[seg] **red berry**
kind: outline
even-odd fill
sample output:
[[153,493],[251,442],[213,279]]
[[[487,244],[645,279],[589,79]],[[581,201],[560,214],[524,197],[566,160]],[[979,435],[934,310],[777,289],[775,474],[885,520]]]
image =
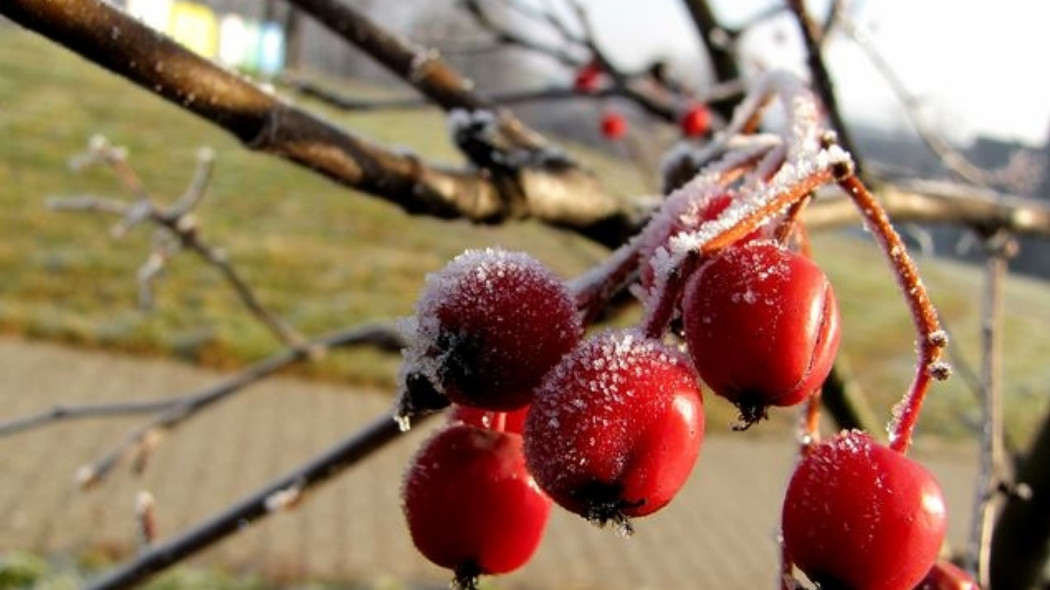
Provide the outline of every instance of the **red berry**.
[[839,310],[830,282],[815,263],[770,241],[755,241],[732,246],[715,255],[688,280],[682,303],[685,335],[693,362],[703,381],[717,393],[738,406],[745,427],[764,417],[768,406],[790,406],[801,402],[820,386],[830,372],[840,341]]
[[608,331],[588,339],[566,356],[544,381],[527,415],[524,435],[527,464],[540,486],[560,505],[601,525],[613,521],[629,533],[628,517],[648,515],[666,505],[686,481],[698,457],[702,441],[704,421],[700,391],[695,373],[684,356],[660,343],[632,331]]
[[914,590],[979,590],[978,585],[971,575],[951,562],[943,560],[938,560]]
[[702,136],[708,132],[710,128],[710,112],[704,104],[697,104],[690,107],[682,117],[680,123],[682,134],[687,137],[697,137]]
[[456,403],[485,409],[505,411],[521,408],[531,401],[533,392],[549,369],[580,340],[582,330],[573,299],[564,284],[549,270],[527,254],[490,249],[483,251],[468,251],[455,259],[443,270],[428,277],[426,288],[417,305],[413,340],[406,354],[405,371],[411,384],[414,375],[423,375],[432,388]]
[[521,435],[478,428],[464,424],[453,424],[442,430],[426,442],[415,458],[407,474],[402,491],[404,511],[413,542],[419,551],[433,563],[453,570],[462,587],[471,587],[471,580],[479,575],[505,573],[521,567],[532,555],[540,542],[550,511],[550,500],[539,489],[525,468]]
[[449,416],[449,423],[462,423],[481,428],[518,434],[522,434],[524,427],[524,423],[528,410],[528,406],[509,412],[502,412],[479,409],[466,406],[456,405]]
[[593,61],[583,66],[577,73],[574,82],[574,88],[577,92],[584,93],[590,93],[596,91],[603,75],[603,70],[600,63]]
[[790,559],[813,581],[826,587],[856,590],[912,590],[933,566],[946,533],[946,510],[941,488],[931,474],[919,464],[858,431],[848,431],[811,448],[798,465],[788,485],[782,513],[783,542]]
[[610,139],[617,139],[621,138],[626,134],[627,128],[627,122],[623,115],[614,111],[609,111],[603,114],[601,121],[601,131],[604,136]]

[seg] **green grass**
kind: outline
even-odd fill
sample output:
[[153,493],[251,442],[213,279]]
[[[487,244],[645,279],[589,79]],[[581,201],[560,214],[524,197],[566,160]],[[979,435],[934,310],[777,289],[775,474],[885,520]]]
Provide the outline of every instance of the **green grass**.
[[[117,180],[106,170],[95,169],[75,174],[67,169],[67,158],[82,151],[91,135],[101,134],[130,149],[132,162],[159,201],[168,201],[180,194],[191,176],[198,148],[207,145],[217,152],[217,169],[210,193],[199,212],[207,242],[223,247],[268,305],[304,333],[315,334],[377,318],[395,318],[409,314],[424,277],[465,248],[497,245],[529,251],[568,278],[601,260],[605,252],[581,239],[528,222],[497,228],[409,217],[394,206],[347,190],[278,159],[245,151],[236,141],[206,123],[28,33],[5,28],[0,43],[0,229],[7,238],[0,242],[0,331],[128,352],[165,355],[214,366],[235,368],[279,349],[273,338],[245,312],[215,271],[186,255],[173,261],[158,286],[157,308],[148,313],[136,309],[135,273],[149,251],[151,231],[143,227],[116,243],[107,234],[112,218],[47,210],[45,197],[85,194],[120,196]],[[903,391],[912,373],[912,336],[906,311],[889,273],[874,247],[856,238],[822,234],[815,243],[816,254],[835,284],[844,315],[844,347],[882,417]],[[1050,290],[1042,283],[1013,278],[1007,288],[1005,384],[1011,428],[1022,441],[1047,409],[1050,339]],[[304,106],[357,133],[389,145],[404,145],[433,160],[454,163],[462,159],[448,143],[442,115],[432,111],[346,115],[307,101]],[[955,334],[954,349],[976,363],[980,273],[971,267],[923,260],[925,280]],[[358,351],[334,355],[304,372],[354,384],[389,388],[396,372],[397,356]],[[973,395],[959,378],[935,389],[920,427],[925,433],[964,435],[962,416],[974,417]],[[624,196],[643,191],[633,166],[583,150],[570,148]],[[731,419],[729,407],[711,398],[712,425],[720,426]],[[346,83],[344,91],[367,93],[375,90]],[[778,425],[790,424],[789,412],[778,412]]]

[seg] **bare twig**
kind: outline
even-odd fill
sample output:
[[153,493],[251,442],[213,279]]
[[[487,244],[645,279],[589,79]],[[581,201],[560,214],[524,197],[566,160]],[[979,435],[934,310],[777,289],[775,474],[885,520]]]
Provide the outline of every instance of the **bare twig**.
[[976,496],[974,500],[972,524],[968,547],[968,563],[980,587],[990,588],[991,537],[995,520],[1003,503],[999,489],[1008,481],[1006,459],[1003,444],[1003,428],[1001,390],[1002,350],[1003,289],[1007,271],[1007,261],[1016,251],[1016,242],[1008,232],[996,231],[982,237],[987,257],[981,316],[981,353],[982,429],[980,436],[980,467],[975,485]]
[[119,566],[86,585],[84,590],[114,590],[132,587],[174,564],[210,546],[243,529],[245,524],[257,521],[271,514],[272,498],[291,489],[305,491],[328,481],[371,455],[376,451],[399,437],[401,431],[390,415],[384,414],[334,446],[254,493],[250,494],[223,511],[165,542],[152,545],[135,558]]
[[119,238],[141,222],[150,221],[164,230],[155,244],[154,250],[139,270],[140,302],[145,305],[151,305],[153,298],[152,284],[167,262],[181,249],[189,250],[217,269],[233,288],[246,308],[276,336],[279,341],[290,347],[300,346],[305,338],[282,318],[272,312],[259,300],[254,291],[228,259],[224,250],[206,244],[202,239],[194,209],[204,198],[213,169],[214,155],[210,149],[202,149],[199,154],[197,169],[187,190],[168,208],[157,207],[126,157],[126,150],[112,146],[105,139],[94,138],[90,145],[90,156],[82,159],[108,165],[113,169],[126,187],[142,196],[134,203],[121,206],[116,201],[79,197],[70,200],[50,199],[49,204],[53,209],[110,213],[118,215],[122,218],[110,233]]
[[78,483],[84,487],[95,485],[120,462],[140,452],[148,453],[159,441],[161,437],[212,405],[230,398],[234,394],[259,381],[293,364],[316,357],[316,352],[357,345],[369,345],[388,350],[400,350],[403,344],[400,335],[389,327],[381,325],[361,325],[305,341],[301,346],[287,349],[234,374],[211,386],[180,398],[176,404],[163,408],[155,418],[129,432],[124,440],[103,457],[91,464],[81,468],[77,475]]
[[839,28],[857,44],[880,73],[903,105],[906,113],[919,136],[946,167],[964,181],[979,186],[985,186],[988,181],[987,173],[973,164],[957,150],[952,147],[943,137],[928,125],[919,113],[919,101],[913,96],[891,66],[882,55],[866,33],[848,18],[839,18]]

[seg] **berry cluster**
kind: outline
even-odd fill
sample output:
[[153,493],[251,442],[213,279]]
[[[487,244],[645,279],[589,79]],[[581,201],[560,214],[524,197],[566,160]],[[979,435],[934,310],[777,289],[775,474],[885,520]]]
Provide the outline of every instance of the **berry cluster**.
[[[803,453],[786,491],[782,515],[785,573],[797,569],[820,587],[860,590],[911,590],[922,582],[939,584],[935,562],[947,527],[943,495],[932,475],[905,455],[921,403],[931,380],[948,375],[939,355],[946,342],[913,264],[879,206],[853,175],[848,155],[817,129],[815,100],[785,79],[775,78],[792,119],[781,143],[762,138],[733,149],[716,141],[708,154],[723,154],[683,187],[669,195],[638,236],[612,255],[607,263],[567,285],[530,255],[500,250],[468,251],[428,278],[413,318],[407,321],[399,417],[406,425],[415,414],[453,406],[452,417],[420,450],[408,471],[403,492],[405,513],[415,545],[431,561],[454,571],[457,584],[471,588],[478,575],[507,572],[524,564],[538,545],[552,502],[599,525],[612,524],[625,534],[632,530],[631,521],[665,507],[685,484],[699,457],[705,428],[700,382],[739,409],[739,430],[765,419],[769,408],[808,404]],[[897,274],[919,334],[917,374],[893,421],[889,447],[859,431],[847,431],[821,444],[815,416],[820,388],[830,371],[841,339],[839,309],[829,280],[811,258],[799,215],[817,187],[835,181],[856,201]],[[640,324],[631,328],[584,332],[616,293],[632,288],[645,308]],[[739,131],[756,113],[743,113],[730,126]],[[743,103],[757,109],[767,102],[760,93]]]

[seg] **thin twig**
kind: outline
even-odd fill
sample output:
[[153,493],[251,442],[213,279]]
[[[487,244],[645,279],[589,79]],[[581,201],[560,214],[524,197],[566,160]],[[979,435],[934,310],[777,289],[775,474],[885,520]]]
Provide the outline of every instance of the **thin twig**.
[[906,85],[897,75],[893,68],[866,34],[853,22],[847,18],[839,18],[839,27],[865,54],[869,60],[881,74],[904,107],[905,112],[919,136],[929,148],[949,170],[968,183],[982,187],[987,185],[988,177],[986,172],[973,164],[963,155],[949,144],[943,137],[927,124],[918,111],[919,102],[909,91]]
[[990,588],[991,537],[996,518],[1003,503],[999,488],[1007,480],[1005,471],[1007,467],[1003,443],[1003,429],[1001,380],[1002,362],[1003,289],[1008,271],[1006,262],[1016,250],[1016,243],[1008,232],[996,231],[982,236],[987,257],[981,315],[981,353],[982,428],[980,436],[980,466],[975,485],[975,496],[968,549],[968,564],[981,588]]
[[337,444],[304,464],[237,502],[228,508],[165,542],[152,545],[133,559],[115,568],[85,586],[83,590],[113,590],[129,588],[144,581],[168,567],[185,559],[243,529],[245,525],[262,519],[271,514],[272,498],[291,489],[297,489],[303,492],[328,481],[358,463],[400,436],[402,432],[389,414],[384,414]]
[[126,150],[111,145],[103,139],[96,138],[91,141],[89,156],[83,160],[108,165],[127,188],[142,195],[135,203],[122,206],[111,200],[94,201],[91,197],[79,197],[72,200],[50,199],[48,204],[54,209],[68,211],[78,210],[116,214],[122,219],[111,232],[115,237],[123,236],[136,225],[148,221],[160,227],[164,232],[157,241],[153,251],[139,270],[140,302],[145,305],[151,305],[153,298],[152,284],[167,262],[181,249],[189,250],[219,271],[228,284],[232,286],[242,304],[284,344],[291,347],[299,347],[305,338],[282,318],[265,306],[227,257],[225,251],[204,242],[194,212],[206,194],[214,166],[214,155],[211,149],[201,149],[198,155],[198,166],[186,191],[168,209],[157,206],[126,157]]

